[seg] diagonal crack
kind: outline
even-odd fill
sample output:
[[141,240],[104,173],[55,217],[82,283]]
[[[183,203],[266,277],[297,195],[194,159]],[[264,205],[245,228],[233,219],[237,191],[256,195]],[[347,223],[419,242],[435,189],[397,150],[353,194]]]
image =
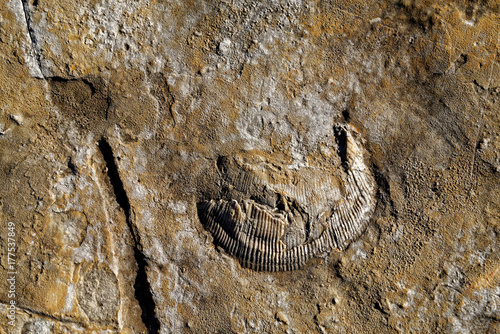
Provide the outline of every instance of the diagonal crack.
[[[50,314],[25,306],[17,305],[16,307],[19,309],[32,316],[36,315],[40,317],[49,319],[55,322],[57,322],[76,325],[84,328],[86,327],[85,323],[82,322],[77,319],[74,319],[70,317],[57,316]],[[0,301],[0,305],[4,305],[6,307],[9,305],[11,305],[6,302]]]
[[123,183],[120,177],[111,146],[109,144],[105,138],[101,138],[98,143],[99,149],[103,156],[106,163],[107,171],[108,176],[112,185],[117,202],[124,212],[126,217],[126,221],[132,235],[134,243],[134,256],[138,266],[136,280],[134,286],[135,292],[135,296],[138,301],[142,311],[142,319],[147,328],[149,333],[154,334],[159,334],[160,323],[155,314],[155,303],[152,294],[146,271],[147,263],[146,258],[139,247],[141,247],[140,236],[134,223],[132,217],[132,211],[128,196],[124,188]]
[[36,36],[33,26],[33,22],[32,20],[31,13],[29,5],[28,0],[21,0],[22,5],[25,18],[27,26],[28,33],[36,60],[38,66],[41,74],[44,79],[47,79],[44,73],[43,74],[43,69],[41,59],[41,54],[38,46],[38,42]]

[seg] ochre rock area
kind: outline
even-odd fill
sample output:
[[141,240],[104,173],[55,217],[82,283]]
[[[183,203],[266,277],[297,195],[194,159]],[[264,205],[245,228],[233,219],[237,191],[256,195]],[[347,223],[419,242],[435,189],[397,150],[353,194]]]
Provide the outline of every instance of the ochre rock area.
[[[0,298],[0,333],[500,333],[500,2],[493,0],[344,0],[186,1],[164,0],[6,0],[0,2]],[[294,212],[292,232],[275,240],[282,248],[319,236],[324,225],[286,196],[286,186],[270,188],[269,184],[303,185],[310,194],[337,191],[323,199],[325,218],[350,194],[343,168],[342,147],[334,128],[339,125],[352,130],[375,189],[369,220],[345,249],[325,249],[295,270],[260,271],[248,268],[217,242],[200,218],[200,204],[210,200],[267,202],[270,212]],[[256,176],[263,167],[269,181],[242,185],[226,176],[225,161],[241,176],[249,160]],[[294,176],[315,167],[329,182],[309,182]],[[10,251],[9,233],[14,233],[15,252]],[[9,292],[13,275],[15,296]]]

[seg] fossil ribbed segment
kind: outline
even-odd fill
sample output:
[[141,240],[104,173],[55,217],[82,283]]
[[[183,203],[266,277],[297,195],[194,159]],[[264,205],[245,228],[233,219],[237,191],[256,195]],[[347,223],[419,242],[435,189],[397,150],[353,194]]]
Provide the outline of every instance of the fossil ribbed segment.
[[363,232],[375,206],[375,184],[370,171],[364,163],[363,150],[358,141],[353,135],[354,129],[348,125],[338,125],[336,133],[341,163],[336,168],[314,167],[304,167],[296,169],[270,163],[263,158],[246,158],[236,157],[219,159],[218,164],[228,199],[201,201],[198,206],[199,217],[204,226],[213,234],[214,242],[238,259],[242,266],[261,271],[282,271],[298,269],[312,258],[334,249],[343,250]]

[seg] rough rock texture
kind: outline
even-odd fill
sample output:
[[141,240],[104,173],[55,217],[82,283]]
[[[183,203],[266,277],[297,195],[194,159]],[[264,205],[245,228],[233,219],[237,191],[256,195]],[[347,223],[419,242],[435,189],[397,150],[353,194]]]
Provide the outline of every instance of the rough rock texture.
[[[0,284],[7,287],[8,257],[7,221],[16,224],[17,263],[15,325],[5,316],[0,317],[0,333],[393,333],[397,332],[498,333],[500,329],[500,4],[495,0],[283,1],[210,1],[116,0],[100,1],[8,0],[0,2]],[[365,161],[377,181],[376,208],[363,234],[344,251],[332,250],[308,262],[299,270],[269,273],[242,268],[237,259],[218,247],[198,217],[197,202],[227,196],[217,164],[221,157],[256,156],[298,170],[312,166],[340,166],[333,125],[347,122],[357,129],[364,141]],[[0,289],[0,314],[8,314],[8,289]]]

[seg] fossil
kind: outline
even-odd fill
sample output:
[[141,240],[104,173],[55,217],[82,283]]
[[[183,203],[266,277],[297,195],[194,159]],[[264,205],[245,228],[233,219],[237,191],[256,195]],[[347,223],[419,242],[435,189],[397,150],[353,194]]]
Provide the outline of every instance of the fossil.
[[238,157],[225,157],[219,159],[218,166],[222,176],[228,198],[215,200],[206,200],[198,203],[198,212],[201,222],[213,236],[214,242],[238,259],[242,266],[261,271],[284,271],[298,269],[311,259],[336,249],[343,250],[364,231],[375,206],[375,183],[369,169],[364,163],[363,150],[359,141],[353,134],[356,130],[351,125],[336,125],[336,136],[341,163],[334,168],[316,167],[304,167],[296,169],[270,163],[261,157],[244,158]]

